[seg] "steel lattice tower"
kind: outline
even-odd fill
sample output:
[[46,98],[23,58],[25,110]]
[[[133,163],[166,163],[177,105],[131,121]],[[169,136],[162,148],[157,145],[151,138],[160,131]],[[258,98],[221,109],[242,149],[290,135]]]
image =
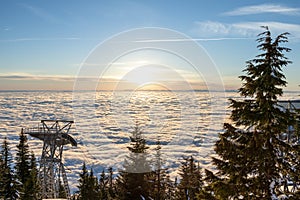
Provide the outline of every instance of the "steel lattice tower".
[[63,146],[69,144],[73,146],[77,146],[77,142],[68,134],[73,123],[73,121],[59,120],[42,120],[40,126],[36,128],[21,129],[23,132],[30,135],[43,141],[43,148],[40,163],[38,178],[42,189],[41,194],[41,199],[54,198],[58,198],[61,191],[63,189],[68,199],[70,199],[70,191],[64,166],[62,160]]

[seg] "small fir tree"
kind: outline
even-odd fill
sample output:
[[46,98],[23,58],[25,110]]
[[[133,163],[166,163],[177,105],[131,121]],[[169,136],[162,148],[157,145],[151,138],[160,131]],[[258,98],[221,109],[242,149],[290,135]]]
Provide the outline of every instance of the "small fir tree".
[[197,166],[193,157],[192,156],[189,158],[185,158],[183,162],[181,164],[180,173],[179,173],[181,177],[180,182],[177,187],[176,195],[176,199],[181,200],[185,200],[196,199],[197,194],[201,192],[203,184],[202,178],[201,169],[199,165]]

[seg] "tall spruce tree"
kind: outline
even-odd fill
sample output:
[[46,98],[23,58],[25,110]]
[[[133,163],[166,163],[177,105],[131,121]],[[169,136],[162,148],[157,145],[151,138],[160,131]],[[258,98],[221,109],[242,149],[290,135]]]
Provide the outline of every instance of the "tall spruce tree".
[[282,87],[286,86],[285,77],[282,72],[282,67],[286,66],[291,63],[284,55],[285,52],[289,52],[290,48],[282,47],[281,44],[288,41],[287,37],[289,33],[282,33],[272,40],[271,33],[267,27],[262,27],[266,30],[258,35],[258,49],[263,52],[255,58],[247,62],[246,75],[239,76],[243,83],[239,91],[240,94],[243,99],[239,101],[231,99],[230,107],[232,108],[231,119],[233,124],[225,123],[224,126],[226,132],[219,134],[219,139],[215,145],[215,150],[218,156],[212,160],[217,167],[221,179],[217,179],[212,185],[215,196],[220,199],[276,199],[281,194],[280,190],[283,182],[284,174],[289,174],[291,171],[289,156],[293,155],[292,150],[292,146],[279,139],[280,135],[285,132],[290,120],[290,114],[281,109],[278,103],[278,97],[283,94]]
[[21,199],[28,200],[37,200],[39,199],[40,189],[41,189],[38,181],[38,172],[36,164],[36,159],[33,152],[31,152],[30,159],[30,170],[29,177],[26,181],[23,187],[23,194],[21,195]]
[[30,160],[29,147],[27,143],[27,138],[23,131],[20,134],[19,139],[19,143],[17,146],[17,151],[15,159],[16,161],[15,167],[15,171],[16,177],[21,184],[21,191],[20,195],[21,199],[24,199],[24,196],[28,196],[28,194],[25,194],[28,192],[28,188],[25,188],[25,185],[28,180],[28,179],[32,178],[30,176]]
[[1,165],[0,167],[2,172],[0,186],[0,199],[9,200],[14,200],[19,198],[19,190],[18,192],[19,185],[15,177],[15,175],[11,167],[13,158],[10,152],[9,145],[7,139],[5,138],[1,147],[1,154],[0,152],[1,158]]
[[151,169],[150,164],[146,156],[147,151],[148,147],[144,138],[143,138],[141,130],[137,124],[133,130],[131,138],[130,136],[131,143],[129,147],[126,147],[130,150],[130,155],[126,159],[124,163],[124,169],[126,170],[120,172],[117,181],[118,198],[124,200],[129,200],[133,199],[137,200],[142,199],[149,199],[149,192],[150,188],[149,184],[149,178],[151,174]]

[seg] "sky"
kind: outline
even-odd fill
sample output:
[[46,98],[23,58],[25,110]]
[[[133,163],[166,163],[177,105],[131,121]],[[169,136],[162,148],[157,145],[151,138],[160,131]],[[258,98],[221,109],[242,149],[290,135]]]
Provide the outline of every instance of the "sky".
[[[207,89],[209,82],[213,83],[212,76],[218,76],[226,89],[236,89],[240,87],[240,81],[238,77],[246,66],[245,62],[253,58],[260,53],[257,49],[256,36],[264,30],[259,26],[268,26],[274,36],[284,32],[290,32],[289,43],[283,44],[293,50],[285,55],[293,62],[283,69],[288,84],[286,90],[299,90],[300,58],[300,4],[299,0],[281,1],[247,1],[231,0],[225,1],[211,0],[207,1],[197,0],[180,1],[176,0],[141,0],[81,1],[77,0],[67,1],[8,0],[1,1],[0,14],[0,90],[71,90],[76,86],[75,82],[83,73],[85,69],[93,69],[104,68],[87,80],[96,82],[98,89],[114,89],[120,87],[124,89],[132,86],[149,88],[149,83],[153,83],[160,88],[173,88],[182,89],[181,85],[188,82],[197,89]],[[187,43],[195,43],[202,48],[202,54],[211,60],[210,67],[205,62],[198,73],[182,57],[171,55],[171,50],[167,52],[145,48],[156,43],[159,38],[162,45],[167,41],[178,48],[182,47],[188,54],[197,54],[190,49],[183,46]],[[143,30],[150,27],[154,27],[156,31],[152,37],[148,30],[146,39],[153,39],[141,44],[142,49],[118,57],[105,63],[98,63],[101,59],[93,63],[91,57],[104,58],[114,55],[114,51],[122,48],[126,51],[127,46],[118,42],[107,48],[117,38],[129,32],[132,40],[140,39],[137,30]],[[174,32],[178,34],[179,39],[173,40],[171,36]],[[210,75],[204,70],[208,68],[213,71]],[[170,32],[165,38],[164,31]],[[170,87],[172,81],[176,86]],[[185,42],[188,37],[191,41]]]

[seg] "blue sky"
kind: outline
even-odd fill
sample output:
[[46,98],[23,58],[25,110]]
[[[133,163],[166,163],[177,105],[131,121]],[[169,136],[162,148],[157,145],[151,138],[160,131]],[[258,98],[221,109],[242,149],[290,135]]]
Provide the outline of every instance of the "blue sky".
[[[227,89],[237,89],[240,83],[237,78],[245,67],[245,61],[252,59],[259,53],[256,48],[256,35],[262,31],[260,25],[268,25],[274,35],[287,31],[291,33],[289,43],[285,44],[293,51],[285,56],[294,62],[284,70],[288,83],[287,90],[299,90],[300,59],[299,55],[300,49],[300,4],[299,0],[283,1],[240,1],[236,0],[222,1],[212,0],[208,1],[194,0],[183,1],[175,0],[134,0],[90,1],[12,1],[1,1],[0,15],[0,90],[47,89],[73,89],[73,79],[80,69],[81,64],[95,47],[102,42],[121,32],[136,28],[151,27],[158,27],[171,29],[182,33],[196,40],[208,53],[218,69]],[[121,77],[110,77],[117,79]]]

